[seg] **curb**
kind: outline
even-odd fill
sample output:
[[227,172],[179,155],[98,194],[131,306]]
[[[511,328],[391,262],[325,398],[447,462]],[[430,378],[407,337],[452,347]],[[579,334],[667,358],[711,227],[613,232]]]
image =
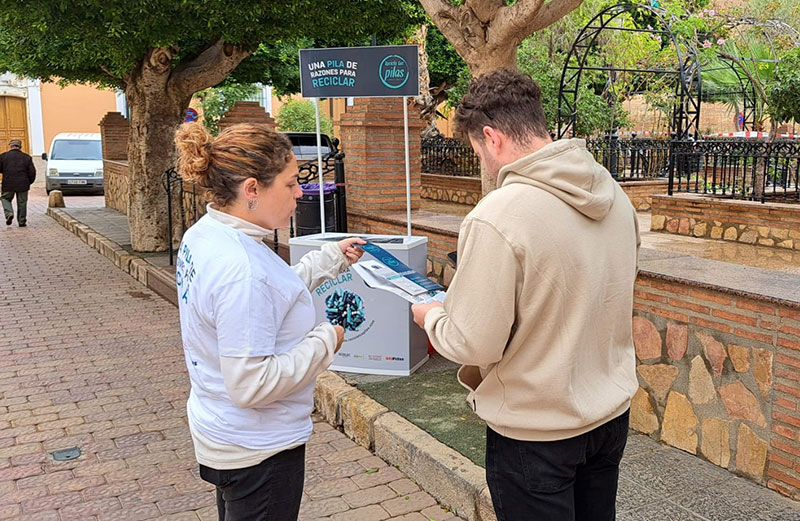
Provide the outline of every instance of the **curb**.
[[469,521],[497,521],[485,478],[484,470],[453,449],[445,445],[423,430],[345,382],[343,378],[332,372],[327,371],[318,377],[314,395],[314,402],[317,413],[335,427],[341,427],[346,435],[406,474],[443,505]]
[[[327,371],[318,377],[314,392],[314,403],[317,413],[334,427],[341,427],[345,434],[358,444],[368,449],[407,475],[442,504],[467,521],[497,521],[485,478],[485,471],[458,452],[442,443],[426,432],[349,384],[334,372]],[[107,258],[116,266],[177,307],[177,294],[174,279],[144,259],[131,255],[119,245],[103,236],[60,209],[48,207],[46,214]]]

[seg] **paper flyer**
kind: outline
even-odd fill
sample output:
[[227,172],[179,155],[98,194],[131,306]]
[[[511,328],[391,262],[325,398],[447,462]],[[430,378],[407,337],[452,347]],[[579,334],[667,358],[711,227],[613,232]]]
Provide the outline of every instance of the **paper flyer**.
[[372,243],[368,242],[360,247],[375,258],[362,261],[351,266],[369,287],[391,292],[412,303],[417,304],[443,301],[445,294],[442,286],[408,267],[387,251]]

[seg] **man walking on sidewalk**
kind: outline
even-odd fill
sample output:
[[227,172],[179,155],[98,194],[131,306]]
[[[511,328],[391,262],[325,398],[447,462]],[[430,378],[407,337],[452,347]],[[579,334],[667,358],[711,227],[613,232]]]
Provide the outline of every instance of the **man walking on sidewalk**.
[[12,201],[16,195],[17,215],[17,222],[20,227],[26,227],[28,191],[35,179],[36,171],[31,156],[21,151],[22,143],[17,139],[12,139],[9,143],[10,150],[0,155],[0,171],[3,175],[1,192],[0,197],[5,215],[6,225],[11,225],[14,215],[12,205]]
[[539,86],[528,77],[508,70],[499,70],[475,79],[456,111],[456,127],[468,137],[485,170],[496,180],[497,189],[483,198],[464,220],[459,232],[458,267],[443,304],[413,305],[414,320],[425,329],[434,348],[446,358],[464,364],[457,377],[469,391],[469,404],[487,424],[486,475],[498,521],[558,520],[609,521],[614,519],[619,466],[627,438],[630,401],[638,387],[632,333],[633,286],[637,271],[638,230],[634,208],[608,171],[596,162],[581,138],[551,142],[543,111]]

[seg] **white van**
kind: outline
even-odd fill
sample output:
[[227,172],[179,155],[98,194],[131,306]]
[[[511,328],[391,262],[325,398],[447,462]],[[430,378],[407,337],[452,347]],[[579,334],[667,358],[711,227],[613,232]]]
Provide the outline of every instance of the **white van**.
[[58,133],[52,141],[49,155],[43,152],[42,157],[47,163],[45,174],[47,194],[52,190],[60,190],[64,192],[85,192],[103,193],[104,186],[101,138],[100,133]]

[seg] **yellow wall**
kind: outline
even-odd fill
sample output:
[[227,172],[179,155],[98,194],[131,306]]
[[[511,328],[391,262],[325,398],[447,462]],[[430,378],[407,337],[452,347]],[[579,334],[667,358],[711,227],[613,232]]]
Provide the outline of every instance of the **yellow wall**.
[[72,85],[62,88],[53,83],[42,83],[41,88],[43,127],[45,150],[49,153],[51,141],[56,134],[63,132],[85,132],[100,133],[99,122],[107,112],[116,111],[116,100],[114,91],[109,89],[101,89],[84,85]]

